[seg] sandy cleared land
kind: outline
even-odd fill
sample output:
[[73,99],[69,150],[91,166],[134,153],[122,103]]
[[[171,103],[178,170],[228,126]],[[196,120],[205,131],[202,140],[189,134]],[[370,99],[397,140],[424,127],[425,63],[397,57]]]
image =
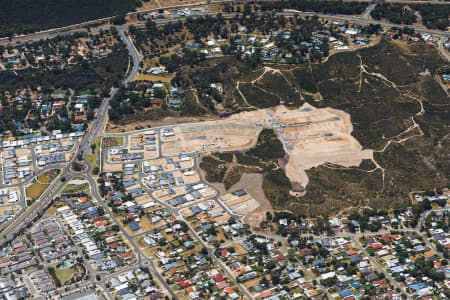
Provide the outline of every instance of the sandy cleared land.
[[[169,194],[169,189],[162,189],[154,191],[151,195],[160,201],[166,202],[170,200],[174,199],[179,196],[184,196],[189,193],[186,191],[185,186],[176,186],[178,187],[174,187],[170,188],[176,193],[174,194]],[[214,197],[217,195],[216,191],[210,187],[206,187],[199,190],[198,191],[202,196],[201,198],[192,200],[191,202],[186,202],[185,204],[178,206],[181,207],[194,203],[197,203]]]
[[329,108],[317,109],[307,103],[300,108],[299,113],[286,113],[278,108],[276,114],[281,111],[281,115],[276,115],[276,119],[281,123],[288,123],[297,127],[289,127],[290,132],[284,136],[284,128],[282,133],[285,138],[288,139],[287,143],[292,149],[289,154],[289,160],[285,168],[286,174],[292,183],[298,183],[305,187],[308,183],[308,179],[305,170],[318,166],[325,163],[332,163],[347,167],[355,166],[359,166],[363,159],[373,159],[373,150],[363,150],[361,145],[351,134],[353,127],[350,119],[350,115],[342,111]]
[[304,141],[299,140],[292,144],[294,150],[291,154],[285,171],[291,182],[300,183],[304,188],[308,183],[308,177],[304,171],[325,163],[331,163],[340,165],[346,167],[359,166],[363,159],[372,159],[374,153],[370,150],[362,150],[362,146],[350,135],[341,135],[327,138],[318,138],[314,140]]
[[114,124],[108,121],[106,129],[106,133],[121,133],[136,130],[137,127],[147,128],[150,123],[152,127],[158,127],[175,125],[179,124],[194,123],[204,121],[216,120],[220,117],[214,116],[190,117],[178,117],[180,116],[174,117],[170,116],[159,120],[144,121],[138,122],[129,122],[125,124],[119,124],[121,125]]
[[[241,179],[241,180],[230,188],[228,192],[234,192],[241,189],[245,189],[258,203],[258,205],[256,209],[248,213],[244,218],[244,223],[248,224],[255,229],[259,229],[261,222],[265,220],[265,212],[273,209],[269,201],[266,197],[262,188],[263,179],[263,175],[259,173],[243,173]],[[220,192],[221,196],[222,195],[227,193],[223,183],[212,183]],[[204,177],[204,172],[202,169],[202,176]]]
[[5,215],[5,212],[7,211],[14,210],[12,211],[16,212],[20,210],[20,207],[16,205],[9,205],[11,206],[6,206],[0,207],[0,215]]
[[105,163],[102,168],[102,171],[107,172],[118,172],[123,171],[123,165],[121,164],[111,164]]
[[224,204],[230,208],[234,213],[244,216],[253,211],[259,207],[260,203],[249,194],[244,195],[240,197],[236,196],[231,193],[224,195],[221,198]]
[[175,137],[163,138],[162,151],[163,155],[177,155],[181,153],[190,153],[198,151],[206,153],[221,151],[239,151],[250,148],[254,145],[257,139],[258,130],[255,124],[249,124],[246,122],[238,122],[226,119],[222,121],[215,121],[192,124],[181,126],[174,128]]
[[27,149],[19,149],[17,150],[16,151],[16,157],[27,156],[31,158],[31,150]]
[[144,195],[135,198],[135,200],[137,204],[137,205],[141,205],[148,202],[150,202],[153,200],[150,197],[147,193],[142,194]]
[[[316,108],[308,103],[297,109],[290,109],[284,106],[280,106],[236,114],[224,119],[182,124],[172,126],[174,136],[165,136],[166,128],[161,131],[162,156],[174,156],[175,162],[177,155],[197,152],[206,154],[214,152],[237,151],[244,151],[251,148],[256,144],[260,131],[264,128],[274,129],[288,154],[281,164],[296,191],[302,191],[308,183],[308,177],[305,171],[326,163],[336,164],[346,167],[359,166],[363,159],[373,159],[373,149],[363,149],[359,142],[351,135],[353,128],[349,114],[339,110],[328,108]],[[263,179],[261,174],[243,174],[241,180],[231,188],[229,192],[244,188],[257,202],[230,203],[233,210],[245,217],[244,221],[256,228],[265,217],[265,211],[273,210],[261,187]],[[183,187],[175,187],[175,195],[169,195],[166,189],[155,191],[153,195],[161,201],[167,201],[177,196],[187,194]],[[105,164],[104,171],[111,171],[115,168],[122,170],[122,164]],[[129,144],[134,145],[142,143],[142,138],[137,135],[130,137]],[[163,164],[165,169],[170,169],[168,164],[162,159],[150,160],[152,166],[155,163]],[[206,189],[200,202],[216,194]],[[225,193],[223,185],[219,184],[214,184],[223,194]],[[192,160],[187,162],[185,167],[192,165]]]
[[185,152],[195,152],[208,153],[218,151],[242,151],[254,146],[259,132],[262,128],[272,128],[277,132],[289,157],[285,167],[286,174],[294,186],[306,187],[308,180],[305,170],[327,163],[337,164],[346,167],[359,166],[363,159],[373,159],[373,150],[364,150],[358,141],[351,135],[353,128],[349,114],[339,110],[328,108],[318,109],[309,104],[305,104],[298,109],[289,109],[284,106],[279,106],[269,109],[264,109],[236,114],[222,120],[185,125],[174,128],[175,136],[171,137],[169,142],[163,144],[163,154],[172,155]]
[[350,119],[350,115],[342,111],[329,108],[318,109],[309,104],[305,104],[298,109],[290,110],[283,106],[278,106],[268,110],[260,110],[242,113],[231,117],[238,120],[248,119],[249,120],[258,120],[258,123],[265,127],[278,127],[281,132],[282,141],[286,151],[289,155],[289,159],[285,167],[286,174],[290,180],[294,185],[299,184],[304,188],[308,183],[308,177],[304,171],[325,163],[331,163],[341,165],[346,167],[355,166],[359,166],[363,159],[372,159],[373,155],[373,150],[363,150],[361,145],[351,134],[353,127]]

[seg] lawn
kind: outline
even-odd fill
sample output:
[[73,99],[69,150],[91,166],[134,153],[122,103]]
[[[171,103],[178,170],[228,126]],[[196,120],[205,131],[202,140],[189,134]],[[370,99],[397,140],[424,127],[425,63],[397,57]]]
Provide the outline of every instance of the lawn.
[[47,184],[51,182],[54,177],[53,176],[52,178],[53,174],[48,173],[44,173],[39,175],[37,180],[39,180],[37,181],[43,184]]
[[89,188],[89,184],[88,183],[85,183],[83,184],[78,185],[74,184],[69,184],[64,188],[62,192],[65,193],[77,193],[88,189]]
[[80,91],[78,94],[81,96],[86,95],[90,95],[96,93],[89,89],[86,90]]
[[62,286],[68,281],[71,279],[74,273],[74,269],[72,268],[67,268],[59,269],[61,268],[56,268],[55,270],[55,274]]
[[[101,135],[100,137],[97,137],[94,141],[95,146],[96,144],[95,150],[93,154],[88,154],[86,157],[87,162],[92,165],[93,168],[98,167],[99,167],[98,161],[97,157],[100,150],[100,146],[102,139]],[[91,152],[91,150],[88,151]]]
[[26,191],[26,196],[35,199],[39,198],[49,185],[55,177],[59,174],[59,169],[57,173],[56,171],[58,170],[51,170],[39,175],[32,185],[27,188]]

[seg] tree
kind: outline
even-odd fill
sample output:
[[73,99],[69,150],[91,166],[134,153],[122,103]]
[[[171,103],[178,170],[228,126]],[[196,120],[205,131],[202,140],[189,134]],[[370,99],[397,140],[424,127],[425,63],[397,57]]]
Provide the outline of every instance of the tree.
[[98,206],[97,211],[100,216],[103,216],[105,213],[104,209],[102,208],[104,207],[99,207]]
[[269,283],[268,279],[264,276],[260,281],[259,283],[263,286],[268,286],[269,284]]
[[115,25],[121,25],[125,23],[126,23],[126,15],[124,14],[122,14],[113,18],[112,23]]
[[78,172],[83,170],[84,166],[81,164],[77,162],[73,162],[72,164],[72,168],[73,170]]

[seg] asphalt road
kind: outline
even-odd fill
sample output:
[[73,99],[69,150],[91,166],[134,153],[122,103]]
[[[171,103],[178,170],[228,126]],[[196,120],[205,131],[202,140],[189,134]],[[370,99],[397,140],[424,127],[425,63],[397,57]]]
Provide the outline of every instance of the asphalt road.
[[408,299],[413,299],[409,295],[399,283],[377,262],[355,239],[356,238],[352,237],[352,240],[362,253],[364,253],[366,257],[368,257],[372,264],[378,268],[392,284],[404,294],[407,298]]
[[72,174],[67,177],[64,173],[64,169],[61,169],[62,173],[57,177],[56,177],[52,183],[38,199],[27,209],[21,214],[17,216],[15,220],[8,227],[2,231],[0,238],[0,245],[3,245],[4,243],[9,241],[21,230],[39,214],[43,212],[43,211],[58,194],[62,189],[64,185],[60,180],[61,176],[66,176],[67,180],[68,180],[76,175]]
[[392,24],[387,22],[369,19],[365,19],[360,16],[344,15],[330,15],[318,13],[310,12],[304,12],[293,10],[285,10],[284,12],[280,12],[279,15],[292,16],[296,15],[299,16],[312,16],[316,15],[320,18],[325,19],[330,21],[345,22],[368,25],[371,24],[377,24],[384,28],[399,27],[403,27],[415,29],[414,30],[419,33],[424,33],[431,34],[443,37],[450,37],[450,32],[438,30],[428,29],[424,27],[413,25]]
[[125,84],[131,81],[138,72],[140,65],[139,67],[140,62],[143,58],[138,52],[134,45],[126,33],[125,30],[129,29],[128,28],[124,26],[119,26],[118,29],[119,34],[124,42],[125,42],[128,50],[133,60],[133,66],[131,71],[128,75],[124,81],[124,85]]
[[[86,175],[89,179],[89,173],[92,167],[86,163],[86,169],[82,172],[73,172],[70,167],[71,162],[65,165],[49,165],[39,170],[39,174],[50,169],[60,168],[63,172],[41,196],[41,197],[22,213],[5,229],[1,232],[0,239],[0,245],[8,241],[18,233],[27,223],[35,218],[50,202],[61,190],[64,185],[58,180],[63,175],[68,182],[72,177],[79,175]],[[117,93],[118,89],[114,88],[111,92],[108,98],[104,100],[97,111],[96,117],[89,131],[79,145],[78,149],[74,155],[73,160],[77,159],[78,154],[81,154],[84,159],[87,153],[86,149],[90,146],[97,136],[101,135],[104,123],[106,119],[110,100]],[[123,82],[125,84],[129,82],[138,73],[141,57],[126,34],[124,28],[119,27],[118,30],[128,49],[133,60],[133,67]],[[22,183],[9,186],[20,186],[35,178],[31,177]]]
[[[61,176],[65,176],[67,182],[76,175],[84,175],[89,181],[91,185],[93,195],[104,208],[113,221],[118,225],[123,235],[127,238],[137,254],[138,258],[138,264],[129,268],[148,266],[167,290],[172,297],[176,298],[173,292],[156,269],[153,261],[146,258],[134,241],[133,237],[129,235],[121,223],[116,220],[112,213],[98,193],[97,184],[89,174],[92,167],[86,163],[86,169],[82,172],[75,173],[70,170],[70,162],[66,165],[60,166],[63,172]],[[39,214],[62,189],[65,185],[57,178],[51,185],[35,203],[19,216],[17,216],[15,221],[2,232],[0,238],[0,245],[9,240],[19,232],[25,225],[31,221]],[[108,98],[103,101],[99,108],[95,119],[89,131],[80,143],[77,151],[74,156],[75,160],[80,153],[84,158],[86,156],[88,147],[92,144],[96,137],[101,136],[106,118],[110,100],[114,97],[118,90],[113,88]],[[365,24],[379,24],[384,27],[391,27],[396,25],[383,22],[365,19],[370,13],[369,9],[361,16],[335,16],[312,13],[297,12],[293,11],[279,13],[280,15],[291,16],[297,15],[304,16],[318,15],[321,18],[333,21],[345,22],[346,21]],[[142,58],[127,35],[126,31],[129,25],[117,27],[120,36],[125,43],[133,61],[133,65],[123,82],[125,84],[132,80],[139,70],[139,64]],[[208,252],[215,262],[222,267],[230,279],[236,281],[234,277],[218,258],[214,254],[212,249],[208,247],[192,228],[189,228],[192,234],[199,243],[208,250]],[[449,37],[450,33],[411,26],[406,26],[414,28],[417,32],[434,34],[443,37],[439,46],[440,50],[445,52],[444,56],[448,59],[450,58],[443,48],[444,39]],[[179,213],[179,209],[170,207],[166,204],[159,201],[151,196],[151,191],[144,186],[144,188],[151,198],[172,211],[179,220],[185,221]],[[217,200],[218,204],[235,218],[239,218],[239,216],[233,215],[224,204]],[[253,298],[240,284],[236,284],[249,299]],[[38,35],[30,35],[32,36],[22,37],[23,40],[33,40]],[[162,20],[157,22],[161,24],[177,21],[179,20]],[[51,35],[69,34],[66,32],[45,33]],[[57,166],[48,166],[40,170],[40,172],[57,167]],[[353,238],[359,234],[348,234],[344,236]],[[390,276],[386,276],[398,287],[401,288]],[[423,216],[420,223],[422,225],[425,217]],[[102,274],[102,282],[106,277]],[[194,161],[196,166],[198,161]],[[204,182],[203,177],[200,182]],[[385,271],[380,267],[383,272]]]
[[[15,36],[11,39],[7,38],[0,38],[0,44],[4,44],[20,42],[22,43],[34,41],[37,41],[41,39],[48,39],[53,38],[59,35],[69,35],[75,32],[87,32],[86,27],[98,25],[111,20],[116,16],[110,16],[112,17],[107,17],[62,27],[47,30],[26,35]],[[221,1],[207,1],[191,4],[187,4],[164,7],[165,8],[158,8],[127,13],[127,16],[131,16],[144,15],[151,13],[158,13],[162,9],[166,10],[171,9],[181,9],[201,7],[207,5],[219,4],[234,3],[238,3],[253,2],[253,0],[225,0]]]
[[[37,41],[41,39],[53,38],[59,35],[72,34],[74,30],[79,30],[85,27],[98,25],[111,20],[115,17],[113,15],[112,17],[108,17],[84,22],[67,26],[47,30],[26,35],[17,36],[11,39],[7,38],[0,38],[0,44],[5,44],[19,42]],[[128,13],[127,16],[132,16],[143,15],[157,12],[161,9],[175,9],[192,8],[201,7],[206,5],[219,4],[253,2],[253,0],[225,0],[223,1],[207,1],[191,4],[179,5],[161,8],[158,8]],[[420,3],[443,4],[450,4],[448,1],[440,1],[432,0],[428,1],[402,0],[390,0],[386,2],[407,3]],[[372,2],[372,0],[355,0],[362,2]],[[86,31],[85,29],[80,31]]]
[[450,55],[448,51],[446,50],[444,45],[446,41],[447,39],[448,41],[448,35],[447,38],[441,38],[441,39],[438,46],[439,48],[440,53],[442,54],[447,61],[450,61]]
[[[394,24],[382,21],[367,19],[370,15],[371,10],[376,6],[372,5],[360,16],[350,15],[336,15],[324,14],[313,12],[304,12],[292,10],[286,10],[283,12],[276,12],[280,15],[291,16],[297,15],[298,16],[313,16],[315,15],[319,17],[330,21],[347,22],[367,25],[372,24],[378,24],[384,28],[399,27],[404,27],[411,28],[420,33],[426,33],[448,38],[450,37],[450,32],[428,29],[422,26]],[[17,37],[10,40],[8,39],[0,39],[0,44],[6,45],[10,44],[13,45],[18,41],[22,43],[43,39],[52,38],[59,35],[66,35],[78,32],[87,32],[85,28],[79,29],[81,25],[72,25],[69,33],[66,28],[61,28],[50,30],[46,32],[38,33]],[[165,24],[173,22],[177,22],[181,19],[163,19],[154,21],[158,24]],[[126,29],[130,26],[142,27],[144,24],[135,23],[137,24],[126,24],[118,27],[122,29]],[[198,4],[188,5],[175,6],[174,8],[194,7],[203,6]],[[239,0],[235,1],[218,1],[212,3],[243,2],[248,2],[248,0]],[[224,17],[233,17],[238,13],[224,13]],[[443,53],[444,57],[449,57],[448,56]],[[149,12],[158,10],[150,10]],[[93,33],[97,30],[93,29]]]
[[370,15],[373,9],[376,7],[377,3],[372,3],[374,4],[369,5],[366,10],[365,10],[361,16],[362,19],[370,19]]

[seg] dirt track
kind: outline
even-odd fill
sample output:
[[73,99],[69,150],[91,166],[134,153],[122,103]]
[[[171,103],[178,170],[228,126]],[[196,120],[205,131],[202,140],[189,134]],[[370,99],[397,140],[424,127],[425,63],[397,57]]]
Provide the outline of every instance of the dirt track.
[[[285,167],[286,174],[295,187],[295,185],[305,187],[308,183],[308,179],[305,170],[318,166],[325,163],[331,163],[341,165],[346,167],[359,166],[363,159],[373,159],[373,150],[363,150],[359,142],[351,135],[353,128],[349,114],[339,110],[328,108],[318,109],[308,104],[304,104],[300,109],[290,110],[283,106],[278,106],[271,109],[267,112],[266,110],[260,110],[233,115],[230,119],[241,120],[255,120],[264,127],[274,128],[274,120],[280,124],[281,130],[282,141],[285,147],[285,151],[289,153],[289,159]],[[291,150],[287,149],[288,144]]]
[[295,187],[305,187],[308,183],[308,177],[304,171],[328,162],[346,167],[359,166],[363,159],[373,159],[373,150],[363,150],[359,142],[351,135],[353,128],[349,114],[339,110],[328,108],[316,108],[309,104],[305,104],[298,109],[289,109],[284,106],[277,106],[270,109],[263,109],[240,113],[221,120],[187,124],[174,128],[175,136],[167,138],[162,148],[165,155],[176,155],[180,153],[198,151],[204,153],[231,151],[242,151],[252,147],[256,144],[259,131],[263,128],[270,128],[276,131],[289,157],[285,167],[286,174]]

